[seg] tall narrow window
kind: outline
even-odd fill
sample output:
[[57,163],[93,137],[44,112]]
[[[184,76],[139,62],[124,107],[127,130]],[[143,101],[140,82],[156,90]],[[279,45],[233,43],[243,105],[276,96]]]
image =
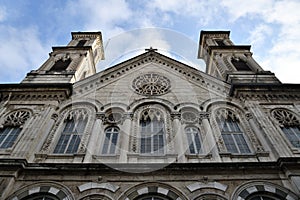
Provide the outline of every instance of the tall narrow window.
[[119,129],[116,127],[110,127],[105,130],[105,138],[102,151],[102,154],[115,154],[116,150],[117,142],[118,141]]
[[238,72],[239,71],[252,71],[246,62],[238,58],[232,58],[231,63],[232,61],[232,63]]
[[238,119],[230,110],[222,109],[217,111],[217,117],[216,119],[219,126],[224,143],[228,152],[233,153],[240,154],[244,154],[251,153],[251,151],[248,145],[244,136],[244,134],[240,128]]
[[12,127],[6,126],[8,127],[4,127],[1,131],[0,129],[0,148],[8,148],[12,147],[19,134],[21,131],[22,130],[18,127]]
[[185,130],[187,137],[189,148],[189,153],[192,154],[197,154],[201,153],[201,145],[200,136],[198,128],[194,127],[187,127]]
[[299,148],[300,148],[300,123],[296,116],[291,112],[288,111],[284,109],[277,109],[272,112],[273,117],[277,120],[280,125],[281,130],[283,131],[287,138],[294,147]]
[[21,131],[21,128],[29,117],[30,117],[30,113],[27,111],[19,110],[13,112],[7,116],[4,122],[3,127],[4,128],[0,129],[0,149],[5,149],[10,148],[13,146]]
[[163,116],[161,112],[155,109],[147,109],[143,111],[143,112],[140,119],[140,127],[141,135],[140,148],[140,152],[143,154],[163,154],[164,152],[164,123]]
[[83,135],[87,121],[87,115],[85,111],[83,110],[78,109],[71,112],[65,120],[64,125],[65,123],[64,128],[57,144],[54,150],[54,153],[62,154],[66,153],[67,154],[71,154],[76,153],[80,144],[82,135]]

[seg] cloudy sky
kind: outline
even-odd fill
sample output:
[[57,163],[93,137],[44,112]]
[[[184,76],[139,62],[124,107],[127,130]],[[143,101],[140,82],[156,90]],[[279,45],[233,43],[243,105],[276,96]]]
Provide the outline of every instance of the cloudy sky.
[[71,40],[71,31],[101,31],[103,36],[106,60],[97,66],[99,71],[137,53],[142,53],[146,47],[153,46],[160,52],[177,58],[192,65],[204,72],[205,67],[202,61],[196,59],[200,30],[231,30],[231,40],[236,44],[251,44],[253,56],[264,69],[274,72],[282,82],[291,83],[300,83],[300,0],[294,0],[203,0],[108,0],[0,0],[0,83],[20,82],[29,71],[38,68],[48,57],[52,46],[64,46]]

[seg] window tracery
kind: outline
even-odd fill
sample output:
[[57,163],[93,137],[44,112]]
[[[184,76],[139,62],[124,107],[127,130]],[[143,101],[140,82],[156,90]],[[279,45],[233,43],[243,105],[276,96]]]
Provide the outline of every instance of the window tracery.
[[11,148],[13,146],[21,131],[21,129],[24,124],[30,117],[30,112],[25,110],[18,110],[9,114],[5,119],[2,128],[0,128],[0,148],[3,149]]
[[287,110],[283,109],[276,109],[272,111],[272,115],[278,122],[281,126],[299,126],[300,124],[300,123],[296,116],[291,112]]
[[289,111],[284,109],[276,109],[272,111],[272,115],[274,119],[276,119],[279,124],[281,129],[289,141],[293,146],[293,147],[300,148],[300,123],[296,115]]
[[19,111],[15,111],[8,115],[5,120],[3,124],[5,126],[22,126],[29,117],[30,119],[30,112],[25,110],[17,110]]
[[64,128],[61,134],[57,144],[54,150],[54,153],[59,153],[57,154],[65,153],[69,154],[72,153],[76,153],[78,150],[87,122],[88,118],[87,111],[83,109],[74,109],[76,110],[71,110],[67,116],[64,121]]
[[231,153],[244,154],[252,153],[251,152],[251,151],[245,137],[244,133],[240,127],[239,120],[237,116],[230,110],[226,109],[220,109],[216,111],[216,120],[218,125],[221,132],[221,136],[225,145],[227,151]]
[[152,96],[157,95],[162,95],[168,92],[171,86],[170,83],[171,83],[169,79],[167,77],[160,75],[156,73],[147,73],[142,75],[141,75],[134,79],[132,84],[132,88],[139,94],[144,95],[148,95]]
[[[151,123],[153,122],[148,120],[151,119],[155,120],[153,121],[156,125],[155,126],[163,126],[163,129],[159,129],[158,127],[156,129],[161,131],[162,132],[163,132],[163,136],[164,148],[160,151],[163,151],[163,153],[169,153],[174,151],[174,139],[175,135],[172,131],[171,118],[171,116],[167,109],[161,105],[157,104],[150,104],[148,105],[144,105],[137,108],[132,116],[133,122],[133,129],[132,133],[130,137],[130,148],[131,152],[136,153],[141,153],[141,125],[145,125],[145,127],[147,123]],[[157,136],[159,141],[160,141],[161,136],[158,135],[161,134],[161,133],[157,132]],[[148,132],[149,136],[154,134],[156,132],[150,133],[152,132]],[[147,114],[143,112],[147,110],[151,111]],[[146,129],[144,130],[150,129],[151,125],[148,125]],[[144,136],[145,140],[148,137]],[[149,154],[152,155],[157,155],[155,154]],[[159,152],[155,152],[158,153],[160,156]]]
[[148,108],[142,112],[140,119],[140,132],[141,136],[140,147],[140,153],[145,154],[163,154],[164,152],[164,145],[165,141],[164,136],[165,138],[164,122],[162,113],[158,110],[153,108]]

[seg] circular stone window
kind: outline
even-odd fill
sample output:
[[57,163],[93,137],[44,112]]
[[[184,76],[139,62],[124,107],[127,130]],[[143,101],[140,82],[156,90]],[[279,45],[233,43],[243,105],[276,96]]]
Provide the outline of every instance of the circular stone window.
[[133,80],[132,86],[135,91],[139,94],[146,95],[162,95],[168,92],[171,86],[170,85],[170,81],[167,77],[154,73],[148,73],[139,76]]
[[186,111],[187,112],[183,112],[181,115],[183,121],[187,123],[195,123],[197,120],[197,116],[194,112],[190,112]]

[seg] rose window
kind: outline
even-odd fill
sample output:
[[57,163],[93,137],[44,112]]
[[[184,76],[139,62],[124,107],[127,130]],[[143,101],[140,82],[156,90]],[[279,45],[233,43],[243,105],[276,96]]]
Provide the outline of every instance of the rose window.
[[164,76],[158,75],[160,74],[150,73],[146,73],[148,74],[141,75],[134,79],[132,86],[135,91],[140,94],[145,95],[160,95],[164,94],[168,92],[170,88],[170,80]]

